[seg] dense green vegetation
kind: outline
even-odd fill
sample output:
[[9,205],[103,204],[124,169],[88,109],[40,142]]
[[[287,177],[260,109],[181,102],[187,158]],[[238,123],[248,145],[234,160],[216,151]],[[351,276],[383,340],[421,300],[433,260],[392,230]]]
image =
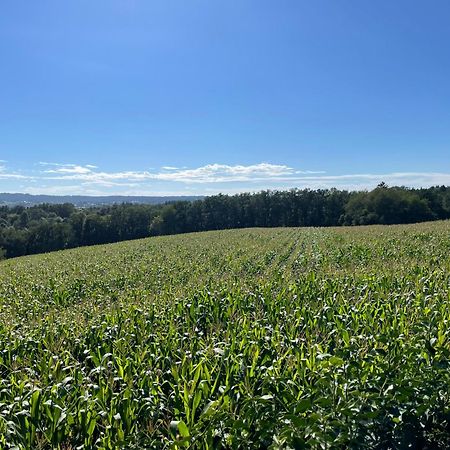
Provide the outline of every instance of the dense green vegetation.
[[351,192],[334,190],[316,190],[265,191],[255,194],[242,194],[231,196],[219,195],[208,197],[202,200],[171,202],[164,205],[145,205],[127,204],[79,209],[70,204],[44,204],[27,208],[22,206],[10,207],[0,207],[0,256],[12,257],[80,246],[121,241],[149,236],[224,229],[255,227],[320,226],[410,223],[450,218],[450,189],[443,186],[426,189],[389,188],[383,184],[370,192]]
[[127,204],[81,209],[74,207],[71,203],[63,204],[44,204],[27,208],[22,206],[10,207],[0,207],[0,249],[3,248],[6,257],[13,257],[81,246],[114,242],[145,237],[149,235],[149,225],[157,213],[159,207],[154,205],[139,205]]
[[450,448],[450,221],[415,225],[326,228],[243,229],[159,237],[8,260],[0,263],[0,384],[0,447],[5,449],[220,448],[226,449],[339,448]]

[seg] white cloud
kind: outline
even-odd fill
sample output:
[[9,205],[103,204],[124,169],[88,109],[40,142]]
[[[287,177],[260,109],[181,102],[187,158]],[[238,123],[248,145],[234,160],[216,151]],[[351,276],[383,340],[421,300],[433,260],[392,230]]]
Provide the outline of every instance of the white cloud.
[[46,166],[65,166],[68,164],[57,163],[51,162],[47,162],[41,161],[37,163],[39,164],[37,165]]
[[100,172],[89,170],[84,171],[76,170],[72,171],[46,171],[43,173],[47,174],[44,178],[48,180],[75,180],[93,183],[104,183],[105,181],[124,180],[133,180],[142,181],[154,178],[152,174],[148,172],[136,172],[132,171],[118,172]]
[[188,183],[219,183],[240,182],[277,179],[283,176],[291,176],[296,173],[290,166],[265,163],[256,164],[247,166],[241,165],[226,165],[217,163],[203,166],[193,169],[181,169],[169,166],[164,166],[160,172],[140,171],[108,172],[95,171],[87,166],[69,165],[58,164],[57,168],[44,171],[45,174],[50,175],[47,179],[60,180],[75,180],[102,183],[106,181],[120,180],[137,181],[153,180],[160,181]]
[[93,195],[108,194],[139,195],[156,195],[160,193],[167,195],[181,194],[194,195],[210,195],[216,193],[254,192],[267,189],[280,189],[301,188],[320,189],[334,188],[352,190],[371,189],[382,181],[392,186],[425,187],[435,185],[450,185],[450,173],[440,172],[394,172],[379,174],[366,173],[333,175],[320,171],[300,170],[287,165],[264,162],[256,164],[246,165],[209,164],[195,168],[164,166],[160,170],[104,172],[92,165],[40,162],[41,171],[13,171],[6,167],[4,163],[0,163],[0,191],[8,191],[66,193]]
[[[450,184],[450,174],[430,172],[398,172],[379,174],[372,174],[368,173],[358,174],[327,175],[322,171],[297,170],[287,165],[264,163],[249,165],[228,165],[215,163],[191,169],[163,166],[160,171],[133,171],[111,172],[97,171],[95,166],[89,165],[84,166],[72,164],[44,163],[57,167],[43,172],[42,179],[57,181],[78,181],[82,183],[95,184],[112,187],[117,186],[125,186],[132,187],[151,182],[180,183],[185,185],[204,184],[212,185],[217,184],[223,184],[248,185],[260,184],[263,189],[288,186],[293,187],[325,188],[338,187],[345,189],[363,189],[372,187],[382,181],[392,185],[402,185],[415,187],[446,184]],[[232,190],[237,188],[233,185]]]
[[324,171],[313,171],[307,170],[305,171],[297,170],[296,169],[295,174],[322,174],[327,173]]
[[377,184],[383,181],[390,185],[414,187],[422,187],[436,185],[450,185],[450,173],[430,172],[391,172],[393,173],[375,174],[368,173],[362,174],[326,175],[312,176],[296,177],[295,180],[298,181],[312,182],[316,184],[322,184],[329,187],[339,187],[339,185],[350,186],[372,187]]
[[150,174],[151,177],[158,180],[182,182],[187,183],[206,183],[235,182],[250,181],[255,178],[262,178],[269,179],[285,175],[292,175],[295,171],[290,167],[285,165],[281,165],[265,163],[243,166],[245,165],[233,165],[235,166],[220,164],[210,164],[194,169],[182,169],[174,170],[169,173],[162,173]]
[[13,173],[6,173],[0,172],[0,179],[5,179],[30,180],[33,178],[19,174]]
[[[29,177],[25,175],[23,175],[14,171],[9,171],[5,165],[1,164],[0,165],[0,180],[6,180],[10,179],[14,180],[15,179],[19,180],[19,179],[23,180],[28,179],[32,179],[32,177]],[[6,161],[0,161],[0,163],[4,163]]]
[[93,168],[95,168],[95,166],[89,166],[91,165],[83,166],[71,164],[69,165],[65,165],[57,166],[57,168],[44,171],[45,173],[66,174],[87,174],[91,173]]
[[92,170],[97,168],[97,166],[90,164],[83,165],[75,164],[62,163],[48,162],[42,162],[42,161],[37,164],[45,167],[53,167],[53,168],[45,170],[44,173],[67,174],[86,174],[91,172]]

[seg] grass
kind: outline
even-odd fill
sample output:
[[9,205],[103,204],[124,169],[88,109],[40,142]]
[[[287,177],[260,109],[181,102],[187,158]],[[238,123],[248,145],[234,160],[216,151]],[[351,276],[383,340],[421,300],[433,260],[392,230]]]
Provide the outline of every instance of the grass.
[[450,222],[437,222],[417,225],[314,229],[245,229],[170,236],[65,251],[4,261],[0,265],[0,447],[5,449],[226,448],[448,448],[450,444],[450,325]]

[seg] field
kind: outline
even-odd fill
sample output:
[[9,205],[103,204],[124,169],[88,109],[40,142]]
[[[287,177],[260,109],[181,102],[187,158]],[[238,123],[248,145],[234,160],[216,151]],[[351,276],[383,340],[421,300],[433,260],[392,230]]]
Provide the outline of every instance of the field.
[[195,448],[201,449],[368,448],[450,448],[450,222],[437,222],[417,225],[314,229],[245,229],[159,237],[22,258],[0,262],[0,449]]

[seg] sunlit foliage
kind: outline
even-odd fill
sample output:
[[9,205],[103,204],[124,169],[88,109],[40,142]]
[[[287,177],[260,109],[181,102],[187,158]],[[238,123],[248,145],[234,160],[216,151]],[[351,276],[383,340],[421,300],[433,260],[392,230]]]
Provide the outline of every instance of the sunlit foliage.
[[0,265],[0,449],[218,448],[228,449],[341,448],[448,448],[450,444],[450,325],[450,222],[417,225],[314,229],[246,229],[159,237],[3,261]]

